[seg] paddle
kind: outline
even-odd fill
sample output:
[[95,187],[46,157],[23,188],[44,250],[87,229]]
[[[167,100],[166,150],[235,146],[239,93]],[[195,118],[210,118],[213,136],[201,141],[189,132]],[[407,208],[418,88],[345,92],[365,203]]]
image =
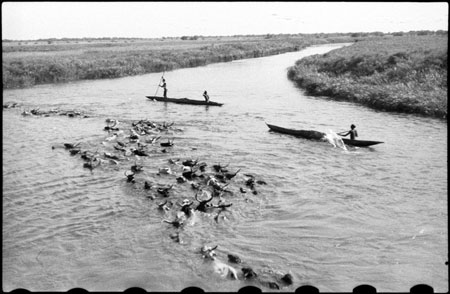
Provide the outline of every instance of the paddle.
[[156,96],[160,86],[160,84],[164,76],[165,72],[165,71],[164,69],[163,75],[162,75],[158,84],[157,89],[154,96]]

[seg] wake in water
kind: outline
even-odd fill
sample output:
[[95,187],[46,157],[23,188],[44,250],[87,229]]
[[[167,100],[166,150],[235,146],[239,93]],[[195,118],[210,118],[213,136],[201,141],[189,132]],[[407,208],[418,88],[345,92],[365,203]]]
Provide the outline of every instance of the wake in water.
[[340,136],[339,136],[331,130],[330,129],[328,133],[326,133],[325,139],[331,144],[335,147],[337,147],[347,151],[347,149],[343,141]]

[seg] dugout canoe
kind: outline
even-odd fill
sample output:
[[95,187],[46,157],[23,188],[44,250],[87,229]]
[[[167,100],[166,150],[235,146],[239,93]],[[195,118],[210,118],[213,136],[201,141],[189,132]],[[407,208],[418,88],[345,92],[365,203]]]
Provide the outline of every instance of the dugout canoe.
[[297,130],[285,128],[282,127],[269,124],[266,123],[270,130],[275,132],[292,135],[294,136],[312,140],[324,140],[326,135],[325,133],[312,130]]
[[148,99],[156,101],[164,102],[168,102],[180,104],[200,105],[215,106],[222,106],[223,104],[224,103],[220,103],[211,101],[207,102],[203,100],[196,100],[185,98],[166,98],[158,96],[146,96]]
[[353,140],[345,138],[341,138],[346,145],[348,145],[358,147],[367,147],[378,144],[383,143],[385,142],[378,141],[362,140]]
[[[269,124],[266,123],[270,130],[275,132],[292,135],[298,137],[314,140],[326,140],[326,133],[316,131],[312,130],[297,130],[285,128]],[[354,140],[343,138],[341,138],[344,144],[351,146],[360,147],[367,147],[378,144],[385,143],[380,141],[358,140]]]

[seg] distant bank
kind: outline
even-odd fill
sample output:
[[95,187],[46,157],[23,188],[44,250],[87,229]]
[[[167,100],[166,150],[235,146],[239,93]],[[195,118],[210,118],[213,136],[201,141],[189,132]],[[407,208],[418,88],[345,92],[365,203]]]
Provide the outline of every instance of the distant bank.
[[301,50],[309,45],[330,43],[351,42],[364,37],[359,34],[282,34],[278,35],[256,35],[219,37],[185,36],[178,38],[142,39],[109,38],[91,39],[51,39],[32,41],[20,41],[4,40],[2,44],[3,60],[3,89],[31,87],[35,85],[53,83],[60,83],[72,81],[122,77],[157,72],[169,71],[174,69],[201,66],[213,63],[230,61],[239,59],[260,57]]
[[427,116],[447,119],[447,105],[448,101],[447,74],[448,36],[446,32],[429,34],[413,34],[375,37],[362,40],[350,46],[334,50],[321,56],[312,56],[299,60],[288,72],[288,77],[311,95],[326,96],[332,99],[356,102],[380,110],[419,114]]

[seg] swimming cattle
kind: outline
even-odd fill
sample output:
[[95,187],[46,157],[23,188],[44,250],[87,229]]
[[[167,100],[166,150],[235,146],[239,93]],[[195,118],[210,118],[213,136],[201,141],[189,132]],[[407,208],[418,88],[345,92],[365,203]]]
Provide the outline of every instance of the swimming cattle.
[[254,272],[252,268],[248,267],[244,267],[240,270],[243,272],[244,278],[245,279],[250,279],[248,280],[256,278],[258,275]]
[[135,164],[131,166],[131,171],[135,172],[135,173],[139,172],[143,170],[143,166],[139,164],[138,165],[136,161],[135,160]]
[[80,143],[75,144],[69,143],[64,143],[65,148],[68,149],[76,148]]
[[[241,168],[230,168],[230,163],[223,165],[219,164],[209,165],[198,157],[171,159],[159,152],[160,147],[164,147],[161,152],[168,152],[176,154],[178,148],[171,148],[174,144],[174,139],[160,142],[162,136],[174,131],[172,124],[164,123],[158,123],[147,120],[142,120],[129,123],[122,121],[124,131],[118,129],[118,119],[106,119],[107,124],[104,128],[108,133],[99,144],[104,150],[98,151],[81,150],[79,142],[64,143],[61,147],[66,149],[73,155],[79,155],[85,161],[83,167],[91,169],[96,168],[102,163],[102,170],[108,168],[103,163],[114,161],[115,167],[111,167],[110,172],[123,171],[122,167],[128,164],[128,170],[124,170],[125,179],[122,178],[122,185],[129,191],[137,191],[141,195],[152,200],[161,199],[161,203],[149,202],[161,215],[160,222],[169,224],[167,237],[180,244],[190,239],[182,240],[181,235],[189,226],[196,225],[194,229],[201,229],[207,226],[217,226],[218,218],[224,219],[229,216],[233,216],[233,209],[248,200],[240,194],[233,198],[235,191],[247,192],[240,185],[246,185],[255,195],[257,185],[265,185],[265,181],[257,180],[255,176],[241,173]],[[229,254],[224,257],[227,262],[243,268],[239,272],[240,278],[246,280],[253,280],[266,287],[273,289],[279,289],[281,285],[289,285],[293,283],[291,274],[287,274],[280,278],[268,280],[262,280],[258,274],[248,265],[242,266],[242,261],[237,255]],[[218,247],[203,246],[201,250],[206,263],[210,265],[216,274],[233,279],[238,279],[238,271],[232,266],[220,260],[215,251]],[[158,168],[157,172],[147,172],[147,167]],[[92,141],[82,146],[98,144]],[[186,193],[196,193],[185,199]],[[39,109],[34,109],[32,113],[39,113]],[[160,165],[162,161],[166,161],[166,166]],[[197,221],[203,222],[200,226]],[[194,191],[190,192],[191,187]]]
[[128,171],[125,171],[124,173],[127,178],[127,182],[135,183],[135,177],[134,179],[135,173],[131,171],[126,170]]
[[173,140],[167,140],[169,141],[160,143],[160,146],[165,147],[169,147],[173,146],[173,141],[175,140],[171,139]]
[[232,254],[228,254],[227,256],[229,261],[233,263],[242,263],[241,259],[237,256]]
[[44,110],[40,110],[40,107],[36,107],[28,111],[29,110],[24,110],[21,115],[27,116],[31,115],[36,116],[41,116],[48,117],[52,115],[58,114],[62,116],[63,115],[65,115],[69,117],[80,117],[85,118],[89,117],[88,115],[84,115],[79,111],[73,110],[69,110],[63,111],[56,108],[57,109]]
[[166,211],[166,212],[170,210],[170,207],[167,205],[168,201],[169,200],[165,200],[165,202],[159,203],[158,206],[160,210]]
[[173,185],[169,185],[169,186],[157,188],[157,192],[161,194],[161,195],[165,197],[169,197],[169,192],[173,187]]
[[197,205],[196,210],[203,212],[206,212],[209,207],[211,207],[211,203],[210,205],[209,203],[213,198],[212,194],[208,199],[204,200],[200,200],[198,197],[198,193],[195,194],[195,199],[199,202],[198,207]]
[[3,103],[3,108],[7,109],[10,108],[15,108],[20,106],[20,104],[16,102],[9,102],[4,104]]
[[201,253],[203,254],[203,258],[212,262],[212,266],[214,271],[223,277],[229,277],[233,279],[238,279],[237,272],[232,266],[228,265],[217,259],[217,254],[213,251],[219,246],[216,246],[213,248],[207,246],[203,246],[201,249]]
[[94,158],[92,159],[88,162],[84,163],[83,167],[87,168],[92,170],[93,169],[100,165],[101,161],[97,158]]

